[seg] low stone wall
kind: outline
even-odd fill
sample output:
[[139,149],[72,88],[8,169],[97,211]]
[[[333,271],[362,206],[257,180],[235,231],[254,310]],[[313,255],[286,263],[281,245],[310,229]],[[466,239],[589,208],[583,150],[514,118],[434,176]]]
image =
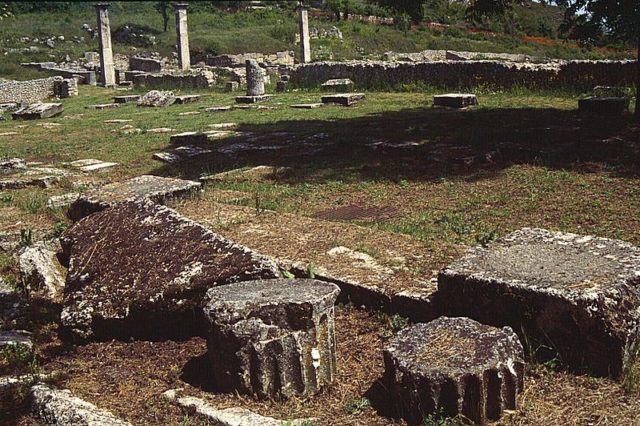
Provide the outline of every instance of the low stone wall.
[[74,79],[65,79],[59,76],[49,78],[23,81],[9,81],[0,83],[0,103],[22,103],[29,104],[43,101],[56,96],[63,98],[77,95],[77,81]]
[[636,61],[575,61],[553,64],[522,64],[494,61],[447,61],[408,63],[396,63],[377,61],[352,61],[350,62],[323,62],[301,65],[291,71],[291,84],[296,87],[318,87],[327,80],[339,78],[351,78],[358,89],[376,89],[395,88],[408,83],[422,83],[428,86],[444,88],[468,88],[481,86],[500,88],[520,87],[535,88],[591,89],[598,85],[616,86],[633,84],[636,76]]
[[162,61],[157,59],[138,57],[134,56],[129,59],[130,70],[138,71],[151,72],[162,72]]
[[79,84],[84,84],[95,85],[97,81],[96,78],[95,71],[80,69],[76,69],[57,67],[54,62],[32,62],[30,63],[23,63],[20,65],[27,67],[37,69],[41,71],[49,71],[65,78],[76,78]]
[[132,74],[131,77],[134,85],[138,87],[157,88],[169,88],[173,89],[182,88],[206,88],[215,84],[215,78],[212,72],[208,71],[204,71],[198,74],[181,75],[159,74]]
[[206,66],[220,67],[244,67],[247,59],[253,59],[261,63],[269,65],[273,65],[294,66],[294,53],[291,51],[282,51],[274,54],[248,53],[233,55],[228,55],[212,56],[208,55],[194,56],[193,63],[204,62]]

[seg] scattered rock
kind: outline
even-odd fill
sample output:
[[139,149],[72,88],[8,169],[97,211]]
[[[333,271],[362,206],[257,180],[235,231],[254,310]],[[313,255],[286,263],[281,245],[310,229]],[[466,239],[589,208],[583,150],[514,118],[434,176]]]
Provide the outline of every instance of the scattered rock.
[[130,119],[111,119],[109,120],[105,120],[104,123],[109,124],[116,124],[129,123],[134,121]]
[[228,111],[233,109],[233,106],[215,106],[211,107],[208,107],[203,110],[206,112],[219,112]]
[[25,331],[0,331],[0,353],[5,348],[10,346],[17,347],[22,347],[30,352],[33,348],[33,343],[31,339],[32,333]]
[[101,110],[108,109],[118,108],[122,105],[118,103],[110,103],[106,104],[99,104],[89,105],[84,108]]
[[452,94],[435,95],[433,98],[433,106],[439,106],[453,108],[464,108],[469,106],[478,105],[478,101],[476,96],[472,94],[462,94],[450,93]]
[[6,159],[0,159],[0,174],[4,174],[13,173],[17,170],[22,170],[26,169],[26,161],[22,159],[18,158],[8,158]]
[[80,160],[76,160],[68,164],[73,167],[85,172],[95,171],[100,170],[111,168],[118,165],[118,163],[109,162],[105,162],[100,160],[92,159],[84,159]]
[[140,98],[137,102],[137,106],[158,107],[164,107],[169,106],[176,102],[176,98],[172,91],[164,91],[152,90]]
[[266,258],[228,240],[187,219],[170,209],[147,200],[122,202],[116,209],[109,209],[92,215],[77,223],[65,233],[61,241],[65,254],[69,260],[69,268],[60,333],[67,340],[105,339],[130,337],[147,338],[189,336],[199,333],[202,325],[200,317],[204,294],[211,287],[238,281],[278,277],[279,273],[276,265]]
[[10,136],[14,136],[20,134],[17,132],[0,132],[0,137]]
[[505,409],[515,410],[517,395],[523,390],[524,364],[524,354],[522,346],[515,333],[508,327],[500,329],[481,324],[468,318],[453,318],[441,317],[431,322],[417,324],[400,331],[384,348],[385,379],[398,413],[410,425],[422,425],[427,414],[445,417],[455,417],[461,415],[475,424],[485,424],[499,419]]
[[201,97],[201,95],[183,95],[179,96],[175,96],[175,103],[178,104],[183,104],[192,103],[200,101]]
[[50,425],[67,426],[131,426],[131,424],[123,421],[114,416],[111,412],[97,408],[96,406],[79,398],[73,396],[69,390],[58,390],[50,388],[46,385],[40,384],[32,387],[30,391],[30,397],[32,401],[32,414],[44,424]]
[[148,129],[144,132],[148,133],[152,133],[156,134],[163,133],[168,133],[176,131],[174,130],[176,129],[166,128],[151,128],[153,129]]
[[525,228],[510,234],[486,248],[480,247],[471,248],[468,254],[442,271],[438,278],[439,297],[446,302],[443,306],[448,316],[466,316],[490,325],[511,327],[534,348],[538,359],[557,358],[571,368],[578,370],[586,369],[593,374],[620,377],[627,363],[633,361],[638,343],[637,329],[640,323],[640,292],[638,288],[640,273],[640,249],[622,241],[536,229]]
[[322,84],[321,87],[322,90],[340,92],[349,92],[353,90],[354,86],[354,82],[349,79],[331,79]]
[[23,107],[12,113],[12,118],[14,119],[27,119],[25,120],[48,118],[54,117],[59,115],[65,110],[61,103],[36,103]]
[[212,288],[207,292],[204,310],[209,329],[207,333],[208,350],[216,388],[221,391],[236,391],[242,393],[256,394],[261,397],[286,397],[314,394],[322,387],[331,383],[337,372],[335,352],[334,303],[340,291],[336,285],[322,281],[301,279],[295,280],[277,279],[230,284]]
[[138,102],[142,96],[138,95],[122,95],[120,96],[115,96],[114,98],[114,102],[119,104],[123,103],[127,103]]
[[322,103],[307,103],[305,104],[294,104],[290,105],[291,108],[302,109],[315,109],[324,106],[324,104]]
[[195,146],[181,146],[170,152],[163,152],[154,154],[152,158],[172,164],[180,162],[186,159],[206,154],[213,152],[209,149],[205,149]]
[[217,123],[215,124],[209,124],[208,127],[214,129],[218,130],[225,129],[234,129],[238,127],[238,123]]
[[291,170],[289,167],[280,167],[263,165],[250,168],[244,168],[231,170],[211,175],[204,176],[200,179],[202,182],[217,181],[223,181],[228,179],[232,179],[235,181],[242,180],[250,181],[268,179],[275,179],[285,174]]
[[170,143],[173,145],[199,145],[206,144],[213,141],[226,138],[235,134],[231,131],[211,130],[210,131],[198,132],[184,132],[170,136]]
[[156,203],[162,203],[167,200],[188,196],[194,194],[200,190],[201,186],[200,182],[148,175],[142,175],[123,182],[112,183],[83,194],[73,203],[69,210],[69,216],[72,220],[77,221],[90,214],[101,211],[122,202],[129,200],[135,200],[148,199]]
[[350,106],[366,98],[365,97],[364,93],[343,93],[339,94],[322,96],[321,101],[325,104],[337,104],[345,106]]
[[53,196],[49,198],[47,204],[48,208],[52,209],[65,208],[69,206],[79,198],[80,194],[78,193],[69,193],[57,196]]
[[54,248],[55,244],[47,244],[40,242],[25,249],[19,260],[19,264],[21,279],[29,297],[38,297],[49,300],[55,303],[61,303],[65,284],[65,278],[66,272],[58,260],[56,251]]
[[272,100],[273,96],[271,95],[261,95],[259,96],[239,96],[235,97],[235,101],[238,103],[245,104],[250,104],[268,101]]
[[178,114],[178,116],[189,116],[198,115],[202,113],[198,111],[189,111],[187,112],[183,112]]

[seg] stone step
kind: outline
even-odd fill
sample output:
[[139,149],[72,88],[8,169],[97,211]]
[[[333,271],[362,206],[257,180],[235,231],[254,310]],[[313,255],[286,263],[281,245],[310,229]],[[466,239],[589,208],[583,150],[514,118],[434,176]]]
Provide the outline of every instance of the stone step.
[[336,104],[344,106],[350,106],[355,104],[365,99],[365,93],[342,93],[340,94],[328,95],[322,96],[321,101],[325,104]]
[[450,94],[436,95],[433,98],[433,105],[437,106],[453,108],[464,108],[469,106],[478,105],[477,97],[473,94],[468,94],[448,93]]

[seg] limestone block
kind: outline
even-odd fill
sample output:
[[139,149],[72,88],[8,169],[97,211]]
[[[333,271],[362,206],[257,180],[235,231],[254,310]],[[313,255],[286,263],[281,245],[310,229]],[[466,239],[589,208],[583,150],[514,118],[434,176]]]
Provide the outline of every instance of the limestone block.
[[345,106],[350,106],[364,99],[365,97],[364,93],[344,93],[340,94],[322,96],[321,101],[325,104],[337,104]]
[[12,119],[25,119],[27,120],[32,119],[51,118],[59,115],[65,110],[61,103],[37,103],[23,107],[12,113]]
[[523,390],[524,364],[522,346],[515,333],[508,327],[501,329],[481,324],[468,318],[453,318],[441,317],[429,323],[420,323],[400,331],[384,348],[385,379],[398,413],[410,425],[421,425],[426,415],[432,414],[450,417],[461,415],[478,425],[498,420],[505,409],[515,409],[517,394]]
[[141,97],[137,102],[137,106],[160,107],[165,107],[173,104],[177,100],[173,92],[168,91],[164,91],[152,90]]
[[143,175],[125,181],[106,185],[100,188],[82,194],[71,206],[68,213],[70,218],[75,221],[95,212],[101,211],[126,200],[141,199],[149,199],[160,204],[166,200],[188,196],[196,193],[201,187],[200,182],[148,175]]
[[32,414],[44,424],[62,426],[131,426],[131,424],[115,417],[111,412],[101,409],[90,403],[72,395],[70,391],[53,389],[44,384],[39,384],[32,387],[30,391],[30,395],[32,402]]
[[46,244],[41,242],[26,248],[20,257],[19,264],[20,274],[24,287],[27,291],[29,297],[40,297],[59,304],[62,300],[65,283],[65,279],[66,271],[58,261],[54,244]]
[[216,387],[221,390],[255,394],[261,397],[286,397],[314,394],[323,386],[330,384],[336,376],[336,347],[334,327],[334,304],[340,290],[336,285],[322,281],[301,279],[297,280],[278,279],[238,283],[211,288],[207,293],[204,311],[208,323],[207,340],[210,360]]
[[264,71],[259,65],[257,61],[253,59],[248,59],[246,62],[247,93],[247,96],[259,96],[264,95],[265,91],[264,86]]
[[205,292],[212,287],[247,280],[279,277],[278,268],[272,261],[211,231],[168,208],[146,200],[121,202],[116,208],[110,208],[88,216],[66,231],[61,240],[64,253],[69,265],[60,332],[61,338],[74,341],[84,341],[89,339],[185,337],[200,333],[203,325],[201,318]]
[[349,92],[353,90],[354,86],[354,82],[349,79],[330,79],[321,85],[321,89],[326,91],[345,92]]
[[478,101],[476,96],[472,94],[452,94],[435,95],[433,98],[433,105],[438,106],[454,108],[463,108],[474,105],[478,105]]
[[640,323],[640,249],[622,241],[537,229],[524,228],[508,235],[487,247],[477,247],[470,249],[467,255],[445,268],[438,276],[438,289],[446,314],[452,316],[466,316],[493,326],[509,326],[527,340],[539,359],[557,358],[573,369],[600,375],[622,376],[625,365],[634,359],[638,342],[638,327]]

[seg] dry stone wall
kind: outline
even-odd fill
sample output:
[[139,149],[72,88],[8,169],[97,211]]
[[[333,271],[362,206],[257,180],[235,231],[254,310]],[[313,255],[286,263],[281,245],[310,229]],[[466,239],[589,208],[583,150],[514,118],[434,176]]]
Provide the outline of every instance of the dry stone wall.
[[156,88],[206,88],[216,83],[215,77],[211,71],[203,71],[197,74],[180,75],[162,74],[137,74],[131,75],[132,80],[134,85],[139,87]]
[[74,79],[65,79],[59,76],[47,78],[23,81],[9,81],[0,83],[0,103],[22,103],[29,104],[43,101],[49,98],[58,97],[64,98],[77,95],[77,81]]
[[296,87],[318,87],[328,79],[351,78],[359,89],[395,88],[408,83],[422,83],[429,86],[453,88],[482,86],[508,88],[517,86],[535,88],[590,89],[598,85],[613,86],[634,84],[636,72],[636,61],[573,61],[556,64],[523,64],[495,61],[446,61],[407,63],[398,63],[378,61],[351,61],[349,62],[321,62],[298,66],[291,73],[291,83]]

